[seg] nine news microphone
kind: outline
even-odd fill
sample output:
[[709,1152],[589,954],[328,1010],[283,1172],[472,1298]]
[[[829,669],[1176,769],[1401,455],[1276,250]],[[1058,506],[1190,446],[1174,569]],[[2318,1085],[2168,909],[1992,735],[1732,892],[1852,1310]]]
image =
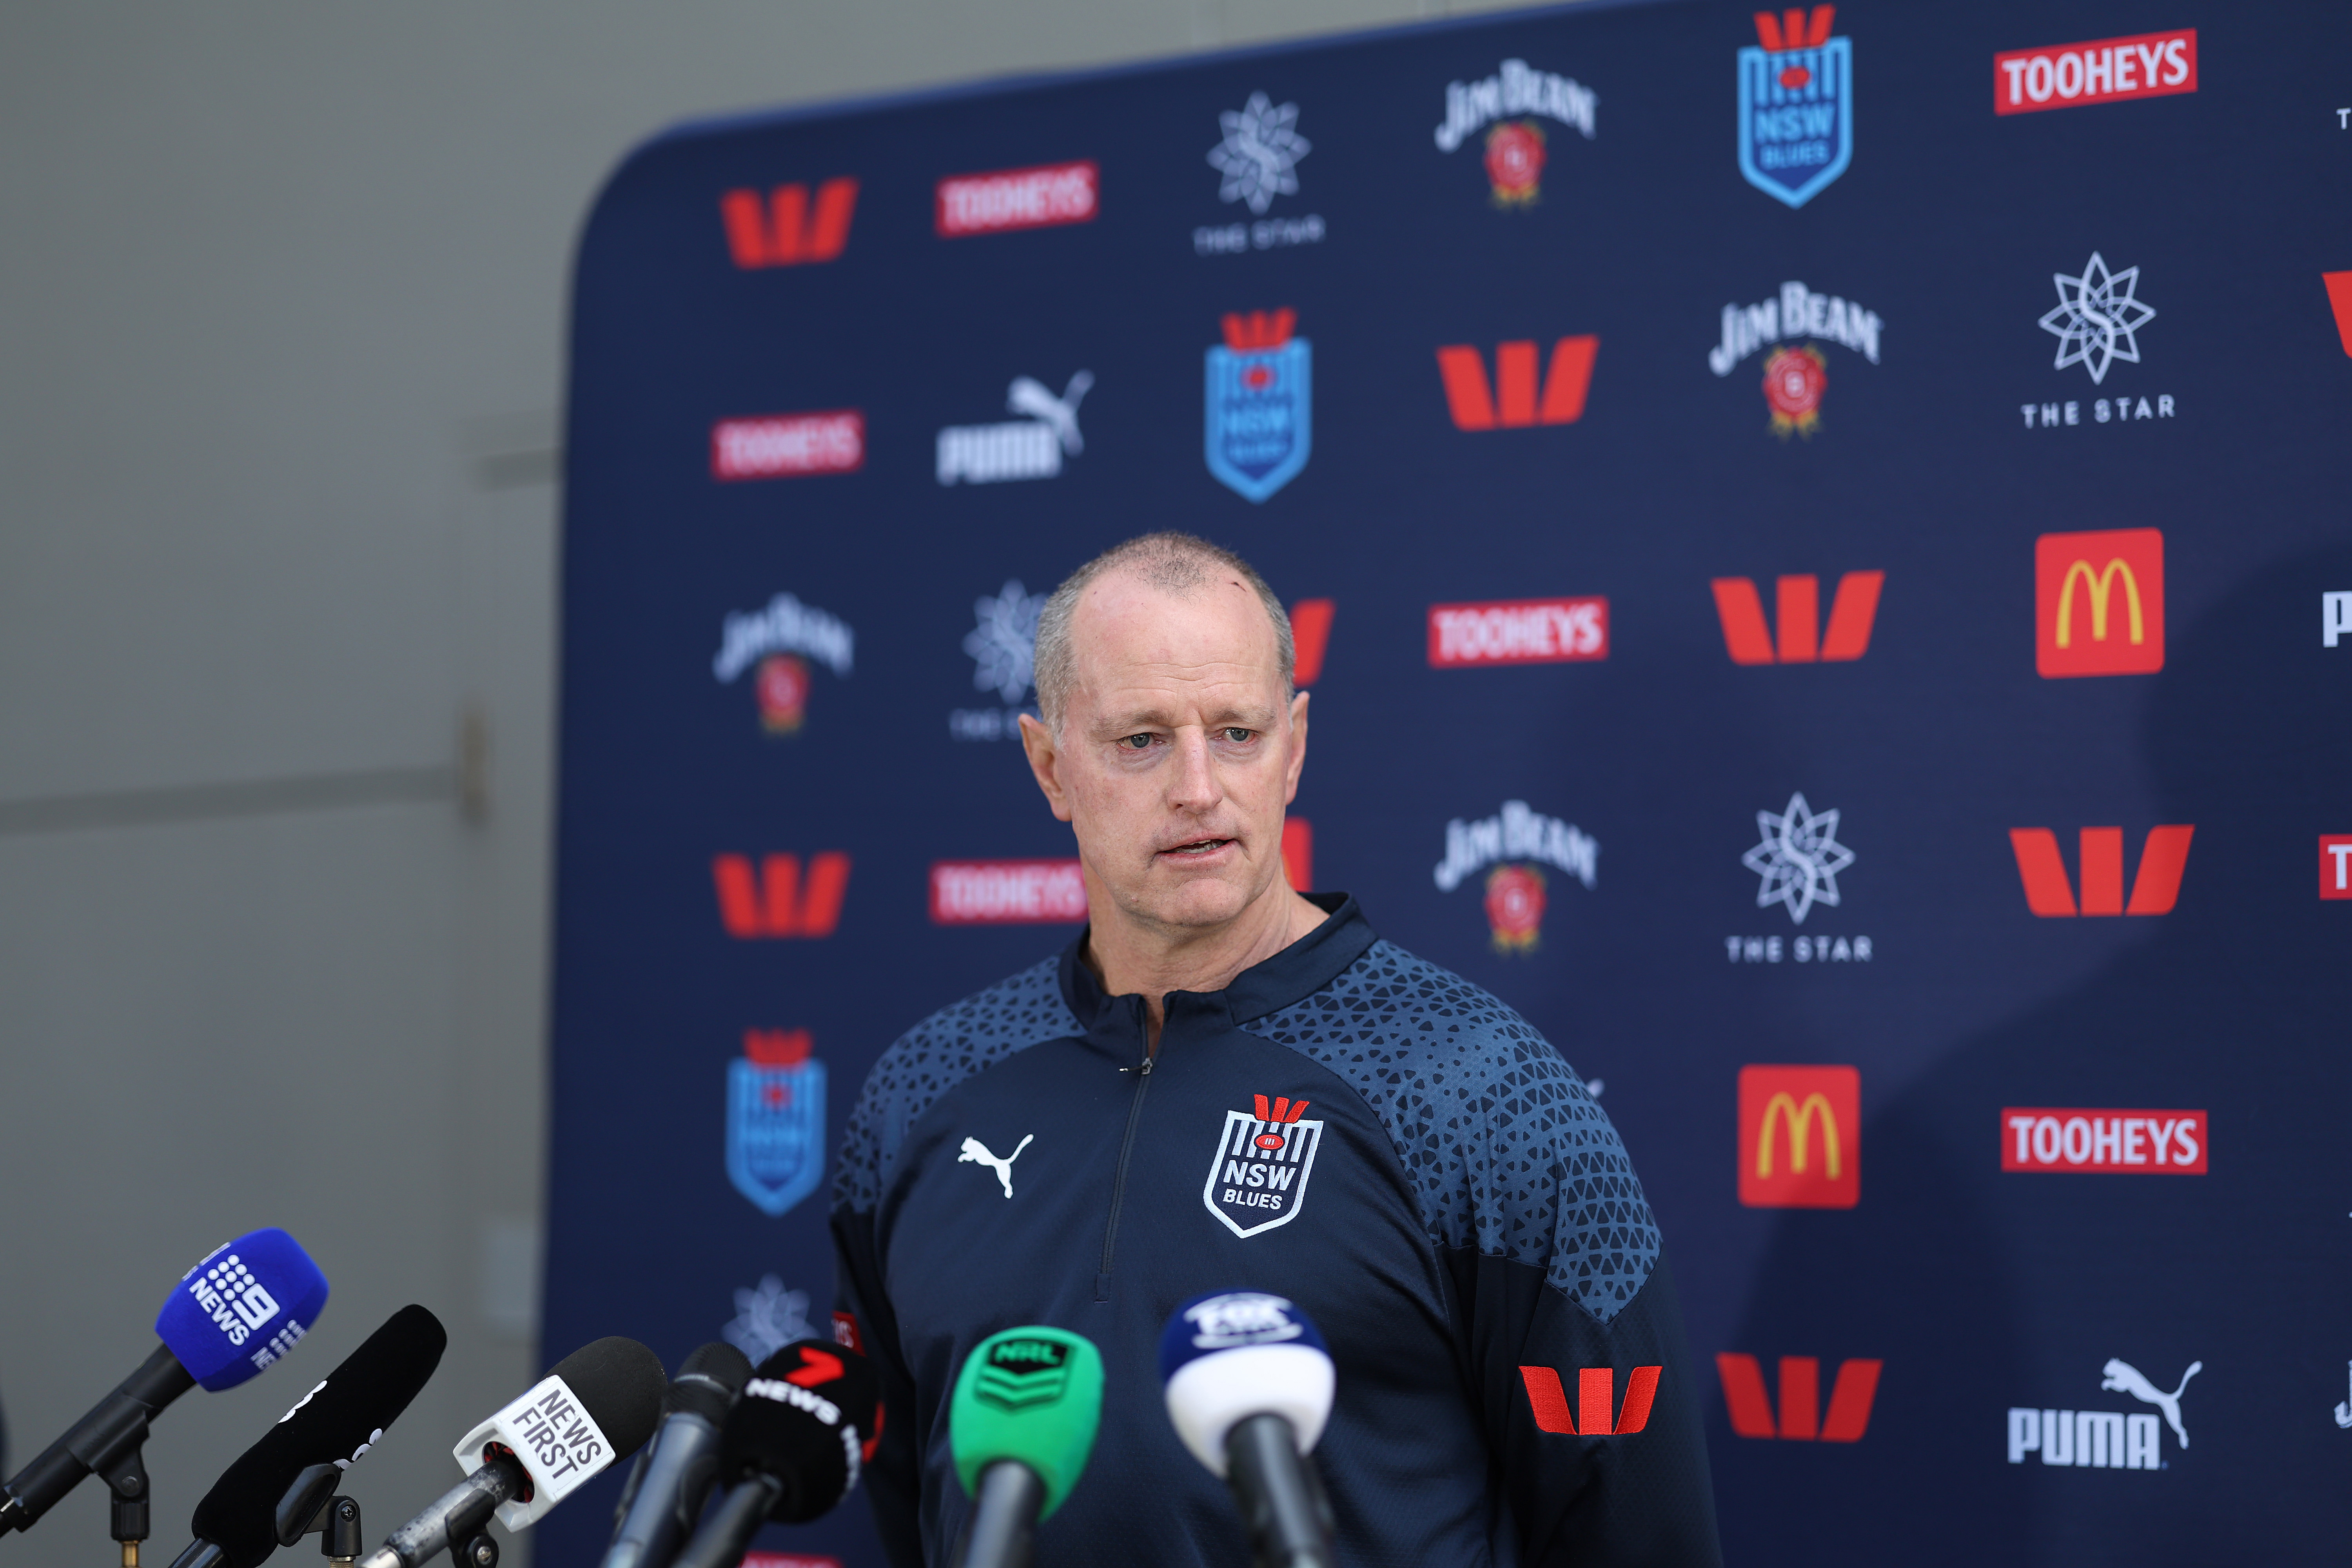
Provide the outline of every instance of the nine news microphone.
[[1178,1310],[1162,1333],[1160,1351],[1168,1414],[1181,1440],[1197,1459],[1229,1483],[1239,1507],[1258,1568],[1334,1568],[1329,1507],[1307,1459],[1321,1436],[1334,1402],[1334,1366],[1320,1336],[1303,1312],[1286,1298],[1257,1292],[1229,1292],[1199,1297]]
[[789,1343],[764,1361],[744,1386],[721,1431],[717,1473],[727,1492],[671,1568],[735,1568],[750,1541],[764,1522],[800,1523],[817,1518],[837,1504],[858,1480],[866,1447],[880,1426],[877,1384],[864,1356],[837,1343],[811,1338]]
[[1090,1340],[1055,1328],[1027,1327],[1001,1331],[976,1345],[960,1373],[950,1409],[950,1446],[959,1479],[973,1504],[951,1562],[964,1568],[1024,1568],[1031,1560],[1036,1526],[1061,1505],[1085,1468],[1097,1433],[1104,1382],[1101,1356]]
[[713,1341],[688,1354],[663,1399],[661,1423],[653,1442],[640,1456],[616,1508],[614,1534],[604,1561],[604,1568],[666,1568],[698,1519],[716,1478],[721,1426],[753,1372],[748,1358],[733,1345]]
[[221,1391],[256,1376],[293,1347],[312,1328],[330,1293],[325,1275],[283,1229],[267,1228],[244,1235],[209,1253],[184,1276],[157,1315],[154,1330],[162,1342],[135,1372],[58,1440],[0,1489],[0,1531],[27,1529],[87,1475],[101,1473],[121,1497],[135,1493],[143,1510],[146,1480],[139,1455],[152,1417],[193,1385]]
[[534,1523],[585,1481],[641,1447],[655,1429],[667,1382],[659,1359],[641,1343],[618,1336],[597,1340],[562,1361],[538,1384],[469,1432],[451,1450],[467,1478],[387,1538],[383,1545],[363,1560],[363,1568],[416,1568],[446,1548],[462,1546],[469,1568],[492,1568],[498,1553],[482,1527],[493,1513],[511,1531]]
[[432,1376],[446,1345],[446,1331],[435,1315],[420,1305],[409,1305],[392,1316],[225,1472],[194,1510],[191,1533],[196,1538],[174,1561],[171,1568],[257,1568],[278,1547],[306,1532],[327,1501],[342,1472],[376,1442]]

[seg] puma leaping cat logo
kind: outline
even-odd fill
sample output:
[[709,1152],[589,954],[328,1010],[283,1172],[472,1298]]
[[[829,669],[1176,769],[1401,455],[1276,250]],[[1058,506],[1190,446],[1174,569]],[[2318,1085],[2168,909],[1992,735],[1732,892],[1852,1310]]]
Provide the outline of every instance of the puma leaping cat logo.
[[957,1163],[975,1163],[986,1165],[994,1170],[1008,1199],[1013,1196],[1012,1165],[1034,1137],[1025,1134],[1011,1155],[1000,1159],[974,1137],[965,1137]]
[[1084,442],[1076,422],[1078,405],[1095,381],[1090,371],[1081,370],[1072,376],[1058,399],[1045,384],[1029,376],[1018,376],[1010,384],[1007,401],[1008,412],[1030,416],[1052,427],[1064,452],[1074,457],[1084,450]]
[[2102,1390],[2126,1392],[2140,1401],[2157,1405],[2162,1412],[2182,1447],[2189,1445],[2180,1416],[2179,1402],[2187,1384],[2201,1368],[2201,1361],[2192,1362],[2174,1391],[2168,1394],[2157,1388],[2137,1370],[2118,1359],[2110,1359],[2105,1363],[2101,1385]]

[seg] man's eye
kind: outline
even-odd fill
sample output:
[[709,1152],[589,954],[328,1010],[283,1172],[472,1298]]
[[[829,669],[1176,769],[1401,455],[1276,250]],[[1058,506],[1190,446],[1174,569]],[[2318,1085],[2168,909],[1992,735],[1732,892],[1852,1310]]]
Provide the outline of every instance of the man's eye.
[[1254,731],[1244,728],[1229,727],[1224,731],[1225,736],[1229,742],[1238,744],[1246,742],[1254,736]]
[[1147,733],[1139,733],[1124,738],[1121,743],[1134,750],[1139,751],[1148,748],[1151,741],[1151,736]]

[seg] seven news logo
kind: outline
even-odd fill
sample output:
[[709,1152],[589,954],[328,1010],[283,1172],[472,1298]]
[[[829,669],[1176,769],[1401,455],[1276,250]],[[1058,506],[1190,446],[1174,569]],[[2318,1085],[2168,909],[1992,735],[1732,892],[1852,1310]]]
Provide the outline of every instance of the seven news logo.
[[1767,624],[1758,588],[1751,578],[1729,577],[1713,579],[1711,584],[1727,653],[1737,665],[1761,665],[1859,660],[1867,650],[1885,573],[1882,571],[1849,571],[1840,578],[1824,633],[1819,616],[1819,579],[1811,574],[1780,576],[1776,583],[1778,644]]
[[2182,29],[2074,44],[2005,51],[1994,57],[1994,100],[1996,114],[2006,115],[2197,91],[2196,30]]
[[712,871],[722,924],[730,938],[827,938],[835,931],[851,868],[851,858],[846,852],[826,851],[812,856],[804,886],[800,858],[792,854],[766,855],[756,872],[749,856],[724,853],[713,858]]
[[2163,535],[2158,529],[2039,535],[2035,546],[2036,667],[2044,678],[2153,673],[2164,664]]
[[942,238],[1059,226],[1092,221],[1098,214],[1099,170],[1092,160],[944,178],[935,187],[935,230]]
[[1458,430],[1474,431],[1577,423],[1583,414],[1599,340],[1595,335],[1560,337],[1553,347],[1547,374],[1538,384],[1538,348],[1533,340],[1498,343],[1491,384],[1480,350],[1468,344],[1440,347],[1436,353],[1450,415]]
[[1738,1076],[1738,1198],[1744,1206],[1853,1208],[1859,1203],[1859,1074],[1853,1066],[1744,1066]]
[[751,269],[832,261],[841,254],[847,242],[859,184],[855,177],[838,177],[825,181],[817,190],[813,208],[805,183],[774,186],[765,204],[755,189],[730,190],[721,196],[721,215],[730,255],[738,268]]
[[2087,1172],[2091,1173],[2206,1174],[2208,1114],[2200,1110],[2176,1110],[2005,1108],[2002,1111],[2001,1169],[2005,1172]]
[[1859,1442],[1866,1430],[1884,1363],[1880,1359],[1849,1358],[1840,1363],[1824,1420],[1820,1408],[1820,1362],[1811,1356],[1782,1356],[1779,1364],[1779,1407],[1777,1422],[1757,1357],[1743,1352],[1718,1352],[1717,1359],[1730,1423],[1735,1433],[1741,1437]]
[[2029,906],[2034,916],[2047,918],[2123,915],[2155,916],[2168,914],[2175,908],[2194,831],[2193,824],[2153,826],[2147,835],[2127,904],[2124,895],[2125,837],[2121,827],[2083,827],[2079,836],[2081,897],[2078,906],[2054,833],[2046,827],[2011,829],[2012,847]]
[[1577,1407],[1572,1414],[1559,1371],[1549,1367],[1522,1365],[1520,1369],[1532,1415],[1539,1430],[1552,1434],[1588,1436],[1630,1436],[1643,1431],[1651,1412],[1663,1368],[1659,1365],[1637,1366],[1631,1371],[1622,1408],[1615,1405],[1613,1368],[1580,1368]]
[[1496,665],[1601,660],[1608,657],[1608,600],[1601,596],[1431,605],[1428,616],[1428,662],[1433,668],[1451,668]]

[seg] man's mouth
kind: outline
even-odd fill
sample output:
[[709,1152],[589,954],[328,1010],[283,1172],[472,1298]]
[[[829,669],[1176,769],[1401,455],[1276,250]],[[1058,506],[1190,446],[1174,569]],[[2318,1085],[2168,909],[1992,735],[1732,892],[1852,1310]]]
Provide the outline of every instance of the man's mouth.
[[1170,847],[1158,852],[1160,856],[1181,860],[1204,858],[1235,841],[1221,837],[1207,837]]

